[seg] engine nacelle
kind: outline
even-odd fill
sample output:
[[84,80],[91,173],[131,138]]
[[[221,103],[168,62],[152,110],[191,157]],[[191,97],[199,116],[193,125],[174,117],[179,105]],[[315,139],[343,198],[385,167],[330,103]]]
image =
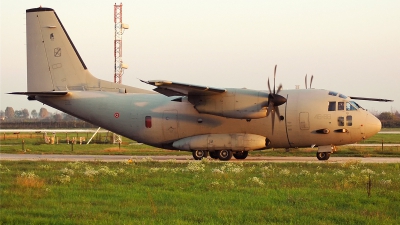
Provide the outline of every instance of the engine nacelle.
[[210,134],[194,136],[181,139],[173,143],[173,147],[178,149],[187,151],[196,150],[222,150],[243,151],[256,150],[266,148],[266,143],[267,139],[263,136],[253,134],[237,133],[231,134]]
[[266,107],[268,103],[268,93],[260,91],[251,90],[245,89],[227,89],[226,93],[215,95],[206,95],[202,96],[194,95],[189,95],[188,100],[190,102],[194,105],[196,110],[200,113],[203,113],[221,116],[230,118],[245,119],[255,119],[262,118],[266,116]]

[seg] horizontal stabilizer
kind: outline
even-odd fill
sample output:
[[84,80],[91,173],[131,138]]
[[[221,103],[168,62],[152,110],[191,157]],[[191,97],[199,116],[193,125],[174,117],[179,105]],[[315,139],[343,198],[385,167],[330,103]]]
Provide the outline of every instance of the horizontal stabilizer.
[[63,96],[68,94],[68,92],[66,91],[53,91],[49,92],[12,92],[7,94],[22,95],[26,95],[28,96],[28,100],[36,100],[36,96],[54,97],[58,97]]
[[351,99],[362,100],[371,101],[386,102],[393,102],[393,100],[385,99],[369,98],[362,97],[358,97],[350,96]]
[[36,96],[62,96],[68,94],[68,92],[64,91],[54,91],[50,92],[12,92],[7,94],[21,95]]

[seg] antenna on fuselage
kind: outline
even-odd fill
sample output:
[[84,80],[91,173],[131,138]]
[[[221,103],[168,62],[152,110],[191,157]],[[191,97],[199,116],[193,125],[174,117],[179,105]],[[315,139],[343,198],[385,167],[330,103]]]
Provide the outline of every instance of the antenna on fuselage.
[[[307,75],[306,73],[305,80],[305,88],[308,89],[307,80]],[[312,86],[313,76],[312,74],[310,81],[310,86],[309,88],[310,90]]]

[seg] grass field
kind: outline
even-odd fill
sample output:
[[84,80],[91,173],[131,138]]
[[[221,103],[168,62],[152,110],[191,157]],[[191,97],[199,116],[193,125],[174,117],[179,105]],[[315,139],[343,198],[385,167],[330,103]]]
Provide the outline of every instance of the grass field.
[[[134,141],[123,137],[120,145],[110,143],[111,138],[111,134],[102,133],[97,135],[89,145],[79,143],[80,138],[87,140],[93,135],[90,133],[57,133],[53,144],[45,144],[44,134],[30,133],[15,134],[9,133],[3,134],[0,138],[0,153],[7,153],[42,154],[80,154],[101,155],[105,154],[116,155],[192,155],[189,152],[165,150],[137,143]],[[400,157],[400,148],[396,146],[394,147],[379,147],[338,146],[338,151],[332,156],[348,156],[371,157],[377,156],[388,157]],[[249,156],[306,156],[315,157],[316,148],[301,148],[297,149],[292,149],[288,152],[284,149],[271,149],[251,152]],[[381,144],[383,142],[387,144],[400,143],[400,134],[378,134],[359,144],[372,144],[370,143]],[[77,141],[73,146],[70,142],[74,137]],[[66,139],[70,140],[68,145]]]
[[148,159],[138,161],[118,163],[94,162],[53,162],[43,161],[35,162],[25,161],[17,162],[1,161],[0,170],[0,218],[2,224],[283,224],[400,224],[400,164],[362,164],[356,161],[351,161],[342,164],[332,163],[313,164],[301,163],[284,163],[280,164],[262,163],[238,163],[214,162],[205,160],[186,163],[166,162],[156,162]]

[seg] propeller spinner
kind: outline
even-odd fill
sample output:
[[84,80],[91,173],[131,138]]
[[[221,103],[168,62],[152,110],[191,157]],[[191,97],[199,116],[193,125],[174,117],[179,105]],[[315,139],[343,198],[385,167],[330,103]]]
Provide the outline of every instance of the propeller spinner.
[[281,121],[281,115],[280,115],[278,106],[282,105],[282,104],[286,103],[287,99],[284,97],[277,94],[281,91],[282,87],[282,84],[280,84],[276,92],[275,91],[275,85],[276,71],[277,65],[275,65],[274,74],[274,85],[273,92],[271,91],[269,79],[268,77],[268,87],[269,91],[268,100],[268,107],[266,116],[268,117],[271,112],[272,116],[272,135],[274,131],[275,112],[276,114]]

